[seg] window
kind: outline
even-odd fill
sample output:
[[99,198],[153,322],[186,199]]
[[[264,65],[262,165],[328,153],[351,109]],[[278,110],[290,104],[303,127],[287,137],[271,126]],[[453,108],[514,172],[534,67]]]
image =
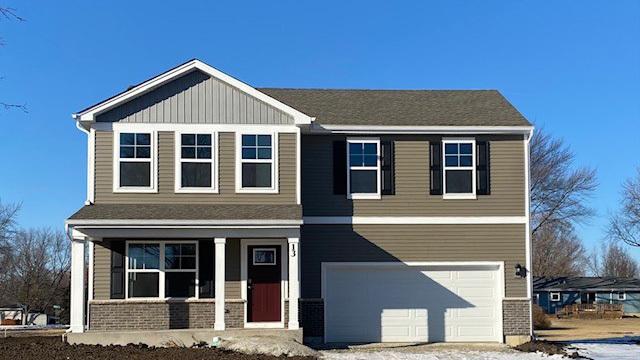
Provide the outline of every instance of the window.
[[116,162],[114,166],[114,191],[154,191],[155,187],[155,178],[154,174],[155,160],[155,143],[153,133],[115,132],[114,136],[116,140],[115,153]]
[[248,190],[247,192],[273,192],[277,191],[275,162],[276,146],[275,135],[271,134],[240,134],[239,158],[237,178],[237,191]]
[[129,242],[127,246],[127,287],[127,298],[190,298],[197,297],[197,242]]
[[475,180],[476,176],[475,156],[474,152],[475,146],[475,140],[469,139],[464,139],[458,140],[453,139],[449,140],[443,140],[444,174],[444,198],[475,198],[476,192]]
[[616,295],[616,299],[619,300],[624,300],[626,299],[626,295],[625,292],[618,292]]
[[217,158],[215,134],[211,133],[176,133],[176,192],[217,192]]
[[551,301],[560,301],[560,293],[558,292],[552,292],[551,291],[550,296]]
[[164,245],[165,262],[164,260],[165,270],[165,297],[171,297],[184,298],[195,297],[196,281],[196,243],[190,243],[186,244],[178,243],[168,243]]
[[380,198],[380,143],[379,139],[347,139],[347,159],[348,163],[347,182],[347,187],[348,194],[350,199],[375,198]]
[[253,265],[276,265],[276,249],[253,249]]

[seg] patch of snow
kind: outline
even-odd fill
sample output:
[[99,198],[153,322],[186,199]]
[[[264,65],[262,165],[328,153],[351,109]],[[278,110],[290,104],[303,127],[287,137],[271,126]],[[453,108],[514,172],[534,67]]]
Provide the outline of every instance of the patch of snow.
[[293,340],[284,338],[264,336],[256,336],[254,337],[237,337],[239,338],[230,337],[221,339],[217,347],[224,349],[243,353],[253,355],[291,356],[307,356],[316,357],[318,352],[304,345],[298,343]]
[[539,360],[543,359],[548,360],[559,360],[564,358],[559,355],[554,355],[550,356],[545,354],[539,353],[507,352],[483,351],[464,351],[454,350],[432,351],[421,353],[411,353],[380,350],[382,351],[362,352],[354,352],[348,351],[344,352],[328,351],[323,351],[322,354],[326,360],[383,360],[387,359],[398,360]]
[[592,341],[594,342],[576,343],[572,343],[566,348],[570,351],[574,349],[581,355],[596,360],[636,360],[640,359],[640,345],[637,345],[628,341],[612,341],[604,342]]

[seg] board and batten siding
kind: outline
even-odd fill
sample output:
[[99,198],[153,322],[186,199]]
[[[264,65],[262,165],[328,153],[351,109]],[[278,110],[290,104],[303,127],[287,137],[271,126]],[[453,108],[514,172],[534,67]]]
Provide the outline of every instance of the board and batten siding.
[[461,261],[505,261],[505,297],[527,297],[527,280],[515,276],[515,264],[526,264],[525,246],[525,225],[394,225],[383,224],[379,225],[302,225],[301,256],[302,298],[321,298],[321,263],[326,262],[394,262]]
[[[105,239],[94,243],[93,278],[93,295],[95,300],[110,300],[110,293],[111,249],[110,244],[114,241],[126,241],[122,239],[115,240],[111,239]],[[240,239],[227,239],[227,244],[225,250],[225,266],[226,270],[225,279],[225,299],[241,299],[240,280]],[[215,257],[215,253],[211,253],[211,261],[213,262]]]
[[200,71],[194,71],[159,87],[126,103],[96,116],[97,122],[145,123],[215,124],[294,124],[293,117],[272,106],[265,103],[220,80]]
[[173,132],[163,131],[158,133],[158,193],[113,193],[113,133],[109,131],[96,131],[95,150],[95,203],[137,204],[142,203],[167,204],[175,203],[206,204],[296,204],[296,133],[278,133],[278,158],[279,194],[240,194],[235,192],[235,133],[219,133],[219,194],[203,193],[175,193],[174,155],[175,149],[175,136]]
[[478,195],[476,200],[452,199],[443,199],[441,195],[430,195],[429,148],[429,141],[440,140],[440,138],[426,135],[403,135],[381,136],[381,140],[393,140],[395,145],[395,195],[383,195],[381,199],[370,199],[350,200],[344,195],[333,194],[333,184],[330,180],[333,172],[333,159],[332,142],[338,140],[345,140],[344,136],[307,136],[302,136],[302,199],[304,216],[525,216],[525,184],[524,141],[522,136],[477,136],[476,140],[490,140],[490,157],[491,195]]

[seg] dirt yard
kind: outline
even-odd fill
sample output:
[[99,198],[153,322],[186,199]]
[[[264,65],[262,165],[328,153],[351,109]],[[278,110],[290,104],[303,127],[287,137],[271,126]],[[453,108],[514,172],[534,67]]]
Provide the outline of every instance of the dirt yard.
[[[62,360],[95,360],[106,359],[161,360],[171,359],[192,360],[208,359],[241,360],[276,359],[278,358],[266,356],[248,355],[209,348],[152,348],[130,345],[125,347],[115,346],[106,347],[83,345],[70,345],[63,343],[60,336],[41,336],[39,337],[16,337],[0,338],[0,359],[20,360],[41,360],[45,359]],[[285,359],[312,360],[307,358],[292,357]]]
[[562,341],[591,340],[637,336],[640,336],[640,318],[627,318],[611,320],[607,319],[588,320],[568,319],[558,319],[552,318],[552,328],[548,330],[535,330],[536,335],[543,339],[551,341]]

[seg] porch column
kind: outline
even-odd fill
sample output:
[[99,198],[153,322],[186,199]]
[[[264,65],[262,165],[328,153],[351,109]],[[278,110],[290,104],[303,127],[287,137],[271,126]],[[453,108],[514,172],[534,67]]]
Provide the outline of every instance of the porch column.
[[215,248],[215,313],[214,330],[225,330],[225,322],[224,318],[225,314],[225,254],[226,238],[214,238]]
[[299,329],[299,325],[298,306],[300,290],[299,289],[299,238],[288,238],[288,267],[289,277],[288,281],[289,285],[289,316],[288,329]]
[[70,328],[71,332],[78,333],[84,332],[84,313],[85,309],[84,304],[84,270],[85,242],[84,238],[74,238],[72,239],[71,250],[71,270],[70,317]]

